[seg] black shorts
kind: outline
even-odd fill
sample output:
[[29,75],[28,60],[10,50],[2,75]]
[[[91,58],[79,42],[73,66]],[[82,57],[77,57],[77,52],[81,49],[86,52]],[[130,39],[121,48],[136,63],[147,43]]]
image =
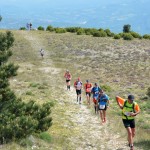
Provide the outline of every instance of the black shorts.
[[87,92],[86,93],[86,97],[88,94],[90,98],[91,97],[91,93]]
[[81,88],[80,90],[76,90],[76,94],[79,95],[81,94]]
[[126,129],[128,127],[135,128],[135,120],[133,119],[131,120],[123,119],[123,123]]
[[66,80],[66,82],[69,82],[71,80]]

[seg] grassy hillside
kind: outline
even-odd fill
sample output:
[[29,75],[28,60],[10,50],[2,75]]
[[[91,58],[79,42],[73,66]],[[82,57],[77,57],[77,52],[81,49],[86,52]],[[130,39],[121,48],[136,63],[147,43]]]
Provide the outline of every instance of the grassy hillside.
[[[118,95],[127,99],[127,95],[131,93],[135,95],[137,101],[141,108],[141,113],[136,117],[137,131],[135,139],[135,146],[137,150],[148,150],[150,146],[150,104],[148,99],[143,99],[150,84],[150,44],[149,40],[135,40],[131,41],[117,40],[110,38],[96,38],[84,35],[77,35],[69,33],[61,34],[51,33],[44,31],[13,31],[15,38],[15,42],[12,50],[14,55],[12,56],[11,61],[20,66],[17,77],[10,80],[11,88],[15,91],[17,96],[22,98],[25,101],[34,100],[40,104],[46,101],[51,101],[55,104],[52,110],[53,125],[46,133],[42,133],[39,137],[33,135],[16,143],[11,143],[1,146],[1,150],[16,149],[36,149],[45,150],[54,149],[58,150],[87,149],[98,149],[107,150],[112,148],[116,150],[123,150],[127,149],[126,132],[121,121],[121,113],[115,101],[115,96]],[[110,103],[110,107],[107,112],[108,121],[105,125],[101,125],[99,115],[95,115],[93,107],[88,108],[86,105],[86,101],[84,92],[82,93],[83,101],[82,105],[80,107],[76,102],[76,96],[75,91],[73,88],[73,83],[79,76],[84,84],[86,79],[88,79],[93,83],[97,82],[100,86],[110,88],[109,92],[105,92],[111,97]],[[66,91],[65,80],[63,76],[66,69],[69,69],[73,76],[71,84],[71,91]],[[41,58],[39,51],[42,47],[45,51],[44,59]]]

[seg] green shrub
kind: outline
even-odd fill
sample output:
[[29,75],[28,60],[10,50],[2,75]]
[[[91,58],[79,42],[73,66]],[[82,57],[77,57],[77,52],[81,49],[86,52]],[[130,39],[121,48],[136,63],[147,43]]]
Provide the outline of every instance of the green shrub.
[[81,27],[68,27],[64,29],[68,32],[74,33],[77,32],[80,28]]
[[101,28],[99,29],[97,30],[99,31],[103,31],[105,30]]
[[98,32],[98,30],[94,28],[85,28],[84,30],[86,35],[92,35],[96,32]]
[[26,30],[26,28],[24,27],[20,27],[19,31],[20,30]]
[[109,29],[104,30],[105,34],[106,33],[108,37],[112,37],[113,35]]
[[114,39],[120,39],[122,37],[118,34],[116,34],[115,36],[114,34]]
[[150,98],[150,86],[147,90],[146,95],[148,95]]
[[135,38],[140,38],[141,36],[141,35],[137,33],[132,31],[132,32],[129,33]]
[[129,33],[124,33],[123,38],[125,40],[133,40],[133,36]]
[[125,34],[126,33],[119,33],[120,37],[123,38]]
[[95,37],[106,37],[108,35],[103,31],[97,31],[92,35]]
[[40,26],[36,29],[43,31],[45,30],[44,27]]
[[146,34],[142,36],[144,37],[142,38],[146,39],[150,39],[150,35],[148,34]]
[[77,35],[81,35],[85,34],[85,33],[84,29],[80,28],[82,29],[78,29],[77,34]]
[[48,134],[50,133],[44,132],[39,134],[41,135],[39,136],[40,138],[41,139],[47,142],[51,142],[51,136]]
[[100,33],[101,32],[97,31],[93,33],[93,36],[96,37],[100,37]]
[[66,29],[62,28],[55,28],[55,32],[58,33],[66,33]]
[[48,31],[53,32],[54,30],[54,29],[50,24],[48,27],[47,25],[46,31]]

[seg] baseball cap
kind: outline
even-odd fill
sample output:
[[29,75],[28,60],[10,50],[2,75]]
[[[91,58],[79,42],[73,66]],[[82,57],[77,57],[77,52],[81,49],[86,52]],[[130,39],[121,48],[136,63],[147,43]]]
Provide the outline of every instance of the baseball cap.
[[86,82],[89,82],[89,80],[86,80]]
[[128,99],[133,101],[134,100],[134,96],[132,95],[128,95]]

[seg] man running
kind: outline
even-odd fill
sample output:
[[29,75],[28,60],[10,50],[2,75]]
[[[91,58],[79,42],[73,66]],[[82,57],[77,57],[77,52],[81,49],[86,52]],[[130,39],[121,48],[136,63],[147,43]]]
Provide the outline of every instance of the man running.
[[81,104],[81,95],[82,83],[79,77],[77,80],[77,81],[74,82],[74,86],[76,90],[77,98],[77,103],[79,100],[79,104]]
[[99,93],[101,89],[100,88],[97,84],[98,83],[95,83],[93,88],[92,88],[91,92],[93,95],[93,101],[94,105],[95,113],[98,113],[98,101]]
[[100,117],[102,121],[102,123],[105,123],[106,121],[106,110],[108,106],[109,102],[109,97],[105,94],[103,90],[100,90],[100,94],[98,102],[99,109],[100,113]]
[[91,94],[92,84],[88,82],[90,81],[88,80],[86,80],[86,83],[84,85],[85,93],[86,91],[87,104],[90,105],[90,100]]
[[135,122],[134,117],[140,113],[140,109],[138,104],[134,101],[134,96],[132,95],[128,95],[128,100],[125,100],[118,96],[116,98],[117,103],[122,110],[122,117],[123,123],[127,131],[128,137],[128,139],[130,150],[133,150],[133,139],[135,135]]
[[70,90],[70,84],[71,78],[72,78],[70,73],[69,70],[66,70],[64,77],[66,78],[67,91],[68,90]]

